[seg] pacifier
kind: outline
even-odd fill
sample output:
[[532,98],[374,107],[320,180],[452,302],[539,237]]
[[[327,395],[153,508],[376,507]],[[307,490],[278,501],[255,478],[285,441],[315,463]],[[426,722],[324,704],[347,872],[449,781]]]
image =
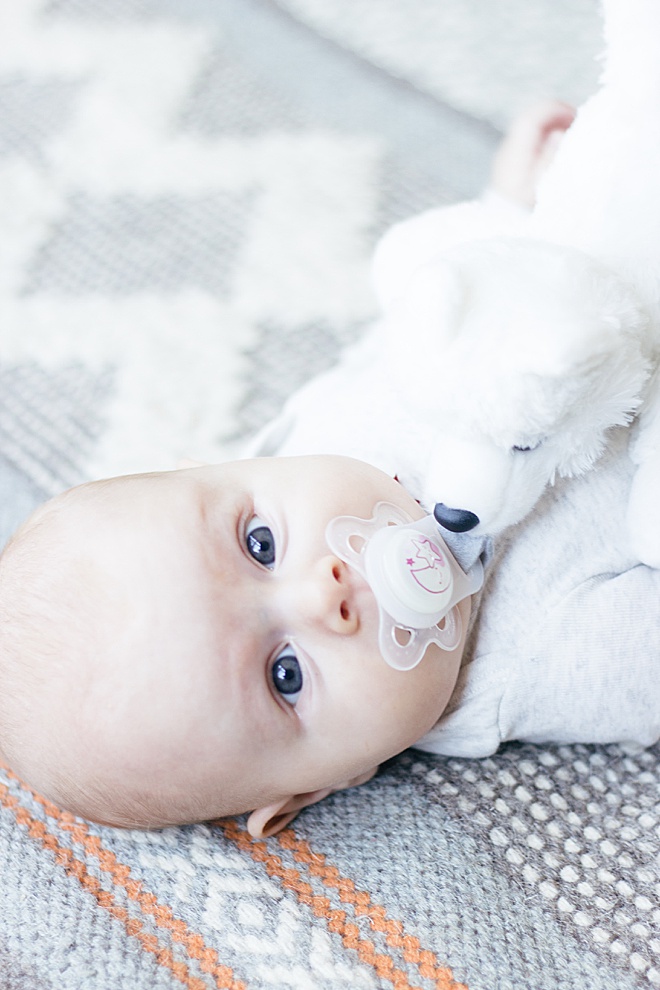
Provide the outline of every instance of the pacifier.
[[338,516],[326,528],[326,539],[334,554],[361,574],[370,586],[379,608],[379,647],[386,662],[397,670],[410,670],[419,663],[429,645],[435,642],[442,650],[451,651],[459,644],[464,629],[457,603],[479,590],[483,582],[483,566],[479,560],[465,573],[459,566],[439,533],[439,526],[432,514],[414,522],[404,510],[385,502],[378,502],[371,519],[366,520],[358,517]]

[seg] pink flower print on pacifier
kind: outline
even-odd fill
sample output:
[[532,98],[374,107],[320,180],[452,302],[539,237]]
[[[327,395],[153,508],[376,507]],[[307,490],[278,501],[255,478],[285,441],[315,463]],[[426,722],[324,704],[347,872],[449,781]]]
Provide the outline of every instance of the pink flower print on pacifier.
[[452,579],[451,572],[445,557],[439,547],[429,537],[423,537],[419,539],[414,538],[410,540],[415,554],[406,558],[406,564],[412,577],[424,590],[433,594],[440,594],[447,591],[451,586]]
[[371,585],[377,589],[377,597],[395,619],[417,628],[423,628],[437,623],[449,606],[453,588],[453,576],[447,554],[440,545],[440,539],[422,530],[423,524],[392,527],[379,531],[365,551],[366,572]]

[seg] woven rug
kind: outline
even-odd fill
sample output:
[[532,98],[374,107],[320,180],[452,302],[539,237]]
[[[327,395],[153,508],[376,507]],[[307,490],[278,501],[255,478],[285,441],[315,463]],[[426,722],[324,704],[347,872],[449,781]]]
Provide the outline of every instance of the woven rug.
[[[599,22],[592,0],[503,0],[495,5],[456,0],[0,0],[0,543],[45,498],[82,479],[126,471],[172,467],[182,455],[210,460],[230,456],[300,382],[327,364],[374,316],[367,264],[375,238],[389,223],[426,206],[457,200],[480,190],[501,127],[531,95],[549,92],[577,101],[595,85]],[[511,747],[484,761],[442,760],[409,751],[386,765],[372,783],[309,808],[283,835],[261,843],[248,838],[242,819],[150,833],[102,828],[71,818],[28,789],[6,769],[0,773],[0,988],[6,990],[141,990],[152,988],[479,990],[623,990],[660,986],[660,774],[657,749],[635,754],[618,747]]]

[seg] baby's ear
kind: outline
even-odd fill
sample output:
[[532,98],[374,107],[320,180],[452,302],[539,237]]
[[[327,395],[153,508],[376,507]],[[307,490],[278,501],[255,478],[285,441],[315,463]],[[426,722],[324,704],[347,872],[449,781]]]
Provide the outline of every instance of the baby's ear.
[[272,836],[286,827],[297,815],[299,811],[322,800],[330,794],[337,791],[362,784],[371,779],[379,767],[374,767],[365,773],[337,785],[293,796],[252,812],[248,819],[247,829],[251,836],[258,839]]

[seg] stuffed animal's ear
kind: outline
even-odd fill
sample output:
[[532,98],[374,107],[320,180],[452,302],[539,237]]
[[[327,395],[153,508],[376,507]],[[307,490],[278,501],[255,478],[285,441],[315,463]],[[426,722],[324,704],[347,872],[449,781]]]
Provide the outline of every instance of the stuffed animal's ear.
[[411,279],[405,294],[392,301],[384,320],[386,336],[395,354],[402,347],[409,354],[412,348],[417,355],[437,353],[437,344],[451,340],[459,333],[466,295],[464,280],[458,264],[445,259],[438,259],[417,270]]

